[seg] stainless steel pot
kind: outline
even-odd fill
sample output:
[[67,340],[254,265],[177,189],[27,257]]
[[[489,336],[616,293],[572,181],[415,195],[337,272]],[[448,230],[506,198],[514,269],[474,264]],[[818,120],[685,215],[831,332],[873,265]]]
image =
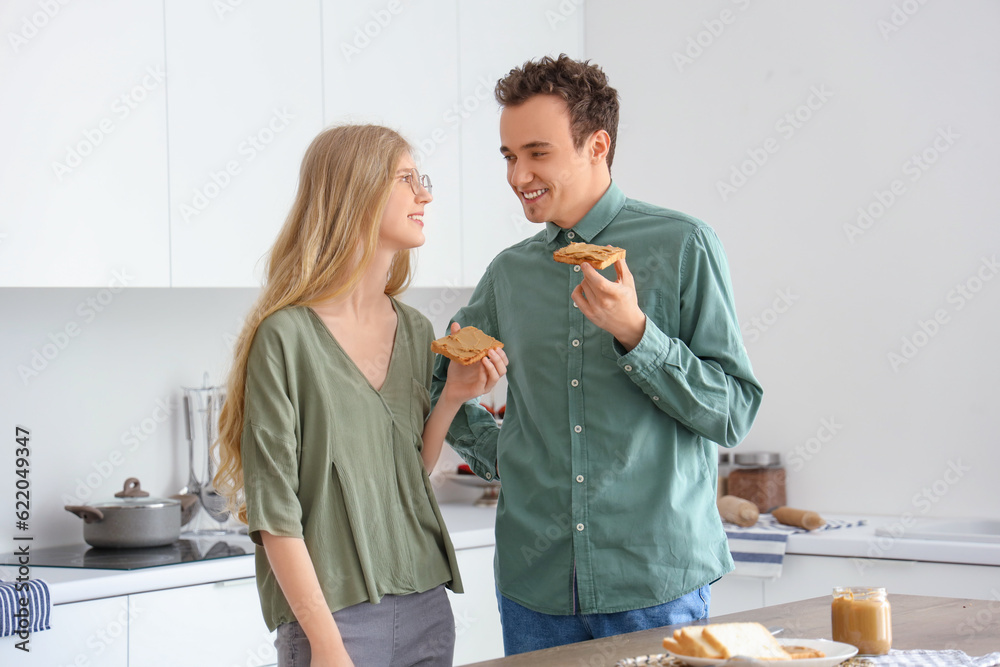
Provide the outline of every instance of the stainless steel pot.
[[126,480],[122,491],[115,494],[116,499],[90,505],[65,505],[66,510],[79,516],[84,520],[84,540],[93,547],[104,548],[128,548],[151,547],[171,544],[179,539],[182,502],[176,499],[149,497],[148,492],[142,490],[138,479],[133,477]]

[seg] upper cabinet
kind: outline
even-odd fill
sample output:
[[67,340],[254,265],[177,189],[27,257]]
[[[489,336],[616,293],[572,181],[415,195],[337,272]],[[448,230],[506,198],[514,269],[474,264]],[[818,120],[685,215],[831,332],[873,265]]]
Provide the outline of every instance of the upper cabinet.
[[459,15],[460,63],[461,77],[458,113],[462,141],[461,160],[463,177],[461,214],[463,247],[462,259],[464,285],[475,285],[494,256],[501,250],[538,232],[542,227],[525,219],[519,201],[506,181],[506,164],[499,151],[499,110],[494,98],[495,83],[512,69],[528,61],[547,55],[555,57],[564,52],[572,58],[583,58],[584,10],[581,2],[541,3],[524,0],[491,0],[461,4]]
[[492,92],[498,77],[526,60],[549,54],[583,55],[583,7],[574,1],[547,6],[526,0],[461,2],[457,0],[324,0],[296,3],[200,2],[185,0],[40,5],[34,0],[8,2],[0,19],[11,52],[0,61],[0,86],[11,102],[0,109],[0,286],[260,286],[267,254],[293,202],[304,149],[323,127],[343,122],[374,122],[396,128],[410,141],[418,168],[432,178],[434,199],[425,214],[426,244],[417,250],[415,286],[451,288],[475,284],[496,252],[538,230],[522,217],[519,203],[506,184],[504,164],[498,152],[498,111]]
[[165,3],[167,69],[169,73],[168,117],[170,229],[173,286],[260,286],[266,255],[286,217],[297,189],[300,163],[306,147],[323,126],[322,111],[321,7],[318,2],[300,3],[201,2],[192,0]]
[[5,1],[0,17],[5,51],[0,60],[0,87],[5,101],[0,106],[0,286],[169,286],[169,231],[167,220],[166,76],[164,58],[162,3],[113,0],[97,3],[39,3],[34,0]]
[[366,0],[362,1],[324,0],[323,7],[325,123],[370,122],[395,128],[410,142],[418,169],[432,179],[434,200],[425,208],[425,245],[417,250],[414,286],[457,286],[462,284],[461,263],[462,254],[460,208],[462,189],[458,125],[452,120],[456,112],[460,58],[457,18],[458,0],[424,0],[418,3],[407,0]]

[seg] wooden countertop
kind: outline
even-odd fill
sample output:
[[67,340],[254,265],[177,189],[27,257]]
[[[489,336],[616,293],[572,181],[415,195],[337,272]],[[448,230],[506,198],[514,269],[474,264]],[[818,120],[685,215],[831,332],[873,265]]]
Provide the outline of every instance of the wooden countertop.
[[[1000,650],[1000,600],[978,600],[889,594],[892,611],[894,649],[960,649],[972,657]],[[664,653],[661,642],[677,625],[595,640],[500,659],[477,663],[481,667],[489,666],[502,667],[612,667],[622,658]],[[769,627],[783,627],[782,638],[831,638],[830,596],[815,598],[712,618],[710,622],[757,621]]]

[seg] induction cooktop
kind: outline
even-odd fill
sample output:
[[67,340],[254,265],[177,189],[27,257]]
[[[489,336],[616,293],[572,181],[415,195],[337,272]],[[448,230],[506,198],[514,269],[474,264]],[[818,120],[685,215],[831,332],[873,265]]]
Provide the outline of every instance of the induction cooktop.
[[[85,544],[80,544],[34,549],[30,550],[30,565],[40,567],[56,567],[130,570],[181,563],[186,563],[253,554],[255,546],[246,535],[203,536],[197,535],[186,535],[172,544],[158,547],[112,549],[91,547]],[[0,565],[19,565],[18,556],[13,553],[0,554]]]

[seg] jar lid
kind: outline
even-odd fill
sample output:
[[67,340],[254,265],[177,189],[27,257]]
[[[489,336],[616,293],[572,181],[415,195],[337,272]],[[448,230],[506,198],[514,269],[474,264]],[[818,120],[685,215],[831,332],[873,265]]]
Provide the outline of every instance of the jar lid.
[[776,466],[780,465],[780,454],[775,452],[749,452],[745,453],[734,453],[733,460],[736,465],[754,466],[759,467],[772,466]]

